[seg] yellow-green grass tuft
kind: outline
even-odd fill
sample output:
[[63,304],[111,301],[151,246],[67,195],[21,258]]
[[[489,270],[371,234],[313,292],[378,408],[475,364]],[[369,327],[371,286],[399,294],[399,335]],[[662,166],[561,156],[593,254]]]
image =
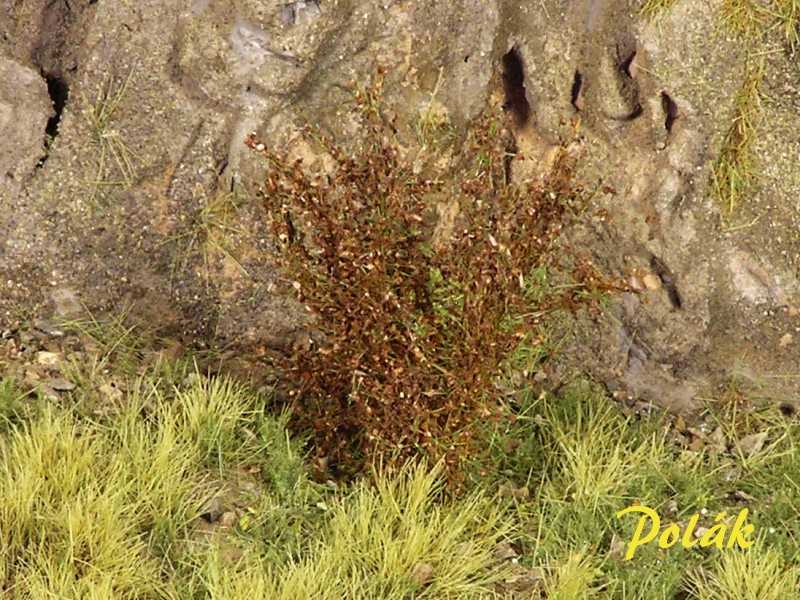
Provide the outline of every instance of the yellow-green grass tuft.
[[585,552],[575,552],[561,562],[555,564],[550,575],[545,579],[546,598],[553,600],[575,600],[602,596],[598,588],[597,582],[602,573],[599,567],[599,561],[597,557]]
[[89,107],[86,116],[91,132],[92,139],[97,151],[97,172],[95,180],[91,182],[92,188],[90,202],[94,202],[100,188],[111,186],[130,186],[133,182],[136,172],[136,155],[126,142],[124,133],[117,128],[120,107],[126,96],[133,74],[132,69],[124,80],[118,83],[111,75],[100,87],[94,101]]
[[365,482],[356,485],[352,493],[334,506],[326,533],[313,543],[307,556],[282,568],[272,570],[257,559],[240,571],[226,569],[213,557],[206,565],[206,580],[211,598],[250,599],[254,589],[275,600],[336,599],[414,598],[461,599],[490,597],[508,569],[493,556],[497,543],[513,532],[510,522],[491,496],[479,492],[457,501],[443,502],[441,469],[409,464],[398,471],[379,474],[375,485]]
[[746,39],[752,41],[774,29],[778,29],[784,40],[792,50],[796,48],[800,39],[800,0],[769,0],[765,1],[757,0],[723,0],[721,8],[721,15],[724,21],[729,28]]
[[[195,414],[192,402],[179,398],[177,403],[165,403],[163,398],[151,398],[142,391],[132,396],[125,410],[109,425],[79,417],[73,410],[46,405],[34,419],[15,426],[2,440],[0,463],[0,580],[22,598],[69,597],[148,597],[162,586],[160,576],[163,560],[169,560],[208,493],[207,475],[203,468],[206,445],[196,436],[193,421],[186,416]],[[147,414],[148,404],[157,407]],[[240,408],[232,402],[231,411]]]
[[699,600],[781,600],[785,598],[796,598],[800,584],[800,572],[795,568],[787,569],[785,563],[778,553],[759,544],[745,552],[731,551],[722,553],[710,570],[695,570],[690,577],[693,597]]
[[678,0],[646,0],[640,10],[640,14],[648,18],[654,18],[662,14],[672,8],[676,4]]
[[[512,534],[512,519],[490,493],[478,491],[456,500],[445,495],[441,469],[409,464],[397,470],[381,471],[341,492],[325,491],[309,480],[301,451],[285,429],[287,415],[272,417],[264,412],[265,398],[225,378],[210,379],[195,374],[189,382],[168,391],[157,381],[145,377],[127,386],[128,394],[119,411],[98,420],[64,404],[40,403],[35,411],[21,415],[12,410],[0,442],[0,585],[9,597],[24,599],[57,598],[183,598],[187,597],[304,599],[309,598],[478,598],[493,594],[507,567],[493,555],[497,544]],[[237,519],[229,525],[212,527],[213,536],[204,535],[200,517],[211,498],[239,481],[243,472],[249,473],[250,493],[223,502]],[[0,386],[1,400],[10,402],[20,395],[8,381]]]
[[757,178],[757,160],[753,149],[762,111],[761,89],[764,69],[763,61],[753,60],[747,66],[743,82],[735,100],[733,121],[725,137],[720,154],[713,167],[712,180],[714,194],[730,218],[751,190]]

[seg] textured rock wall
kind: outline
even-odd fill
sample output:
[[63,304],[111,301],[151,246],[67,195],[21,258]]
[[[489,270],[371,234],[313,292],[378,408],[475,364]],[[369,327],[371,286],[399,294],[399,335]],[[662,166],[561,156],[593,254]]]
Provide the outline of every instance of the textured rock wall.
[[264,346],[286,348],[299,341],[303,320],[293,301],[274,293],[279,276],[265,216],[253,194],[261,169],[242,142],[250,130],[312,163],[324,159],[297,135],[304,123],[318,124],[343,140],[356,139],[350,84],[367,81],[377,62],[387,68],[386,97],[413,158],[414,126],[436,90],[436,102],[461,131],[501,89],[499,71],[515,68],[520,79],[504,91],[519,118],[512,177],[518,181],[542,172],[557,145],[570,141],[582,150],[581,176],[587,185],[610,190],[567,237],[608,271],[624,277],[642,293],[616,297],[603,319],[581,322],[567,355],[623,395],[683,408],[696,407],[706,388],[728,376],[733,367],[776,383],[776,394],[790,399],[797,389],[798,338],[798,134],[788,126],[800,106],[798,60],[780,52],[770,55],[769,91],[776,123],[764,133],[765,181],[742,216],[755,219],[752,226],[725,231],[708,190],[710,171],[732,117],[733,100],[744,70],[740,43],[720,29],[716,3],[683,0],[654,24],[637,17],[635,4],[619,0],[549,0],[529,5],[506,1],[456,0],[449,2],[337,0],[285,2],[196,0],[192,2],[0,0],[0,323],[7,328],[22,319],[58,312],[128,310],[132,319],[159,325],[165,334],[254,354]]

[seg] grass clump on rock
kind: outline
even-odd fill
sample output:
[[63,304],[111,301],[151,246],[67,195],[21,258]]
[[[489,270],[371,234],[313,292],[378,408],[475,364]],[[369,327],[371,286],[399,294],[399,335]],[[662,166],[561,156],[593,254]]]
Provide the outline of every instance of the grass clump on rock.
[[800,42],[800,0],[724,0],[722,4],[722,17],[726,24],[735,32],[747,38],[756,38],[776,28],[790,49],[794,50]]
[[717,199],[723,206],[728,217],[732,216],[751,190],[757,179],[758,172],[754,147],[758,128],[762,114],[761,89],[763,78],[763,62],[752,60],[747,64],[743,83],[735,99],[733,120],[726,134],[720,154],[713,167],[713,190]]
[[671,9],[677,2],[677,0],[645,0],[645,1],[640,9],[640,13],[647,18],[653,18]]

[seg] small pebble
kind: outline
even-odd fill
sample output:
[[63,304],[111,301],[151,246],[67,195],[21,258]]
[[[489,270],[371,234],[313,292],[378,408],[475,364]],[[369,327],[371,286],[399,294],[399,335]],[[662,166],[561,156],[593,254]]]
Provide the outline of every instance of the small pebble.
[[636,291],[644,291],[645,287],[641,279],[635,275],[633,275],[629,278],[628,283],[631,288]]
[[206,503],[200,516],[208,523],[213,523],[220,519],[224,512],[221,501],[219,497],[214,497]]
[[661,288],[661,282],[660,278],[656,275],[652,273],[649,273],[643,277],[643,282],[645,286],[648,290],[657,290]]
[[58,353],[45,351],[39,351],[36,355],[36,362],[42,366],[51,367],[57,367],[61,361],[61,357]]
[[235,512],[231,511],[225,511],[219,519],[220,525],[224,527],[233,527],[237,521],[237,517]]
[[321,8],[318,0],[298,0],[283,7],[280,15],[281,23],[285,26],[291,26],[297,24],[305,24],[309,23],[321,15]]
[[57,338],[64,337],[65,333],[64,329],[53,323],[49,321],[42,319],[37,319],[34,323],[34,327],[38,330],[52,337]]
[[419,586],[424,586],[432,580],[434,573],[434,568],[430,564],[424,563],[418,563],[413,567],[411,575],[412,580]]
[[74,390],[76,386],[75,384],[65,379],[61,378],[53,378],[55,379],[50,379],[47,383],[48,386],[57,391],[65,392]]
[[517,557],[518,554],[511,544],[507,542],[500,542],[495,548],[493,552],[494,556],[497,560],[509,560]]

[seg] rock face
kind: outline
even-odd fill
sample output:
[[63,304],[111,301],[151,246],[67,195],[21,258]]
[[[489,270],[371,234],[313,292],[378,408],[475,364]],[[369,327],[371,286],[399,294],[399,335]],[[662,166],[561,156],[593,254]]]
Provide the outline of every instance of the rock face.
[[45,127],[52,111],[45,82],[35,71],[13,60],[0,57],[0,185],[10,192],[19,190],[24,178],[33,171],[40,159],[44,156],[45,136]]
[[249,131],[312,162],[319,159],[297,134],[305,123],[315,123],[345,141],[358,133],[351,111],[351,84],[366,82],[378,63],[386,69],[386,101],[397,116],[400,135],[412,149],[420,112],[435,104],[460,131],[500,92],[517,119],[516,144],[521,153],[511,166],[513,180],[537,176],[558,146],[569,142],[582,148],[581,179],[598,190],[595,206],[567,237],[605,271],[626,278],[637,292],[612,299],[606,318],[581,321],[568,354],[621,394],[681,409],[693,408],[708,387],[730,375],[733,370],[782,382],[775,395],[795,394],[799,382],[789,377],[800,361],[797,344],[781,342],[798,329],[800,184],[798,128],[788,126],[800,108],[800,69],[783,52],[771,52],[765,84],[772,122],[758,139],[765,157],[762,181],[734,227],[722,227],[718,206],[709,193],[710,172],[730,124],[744,69],[743,46],[720,26],[717,3],[678,2],[655,23],[644,20],[624,0],[547,0],[531,6],[504,0],[455,0],[451,2],[336,0],[279,2],[205,0],[120,2],[0,0],[0,322],[4,325],[35,315],[78,309],[128,311],[132,319],[159,325],[166,334],[233,348],[290,347],[304,321],[293,301],[274,293],[280,275],[264,213],[253,193],[263,168],[242,142]]

